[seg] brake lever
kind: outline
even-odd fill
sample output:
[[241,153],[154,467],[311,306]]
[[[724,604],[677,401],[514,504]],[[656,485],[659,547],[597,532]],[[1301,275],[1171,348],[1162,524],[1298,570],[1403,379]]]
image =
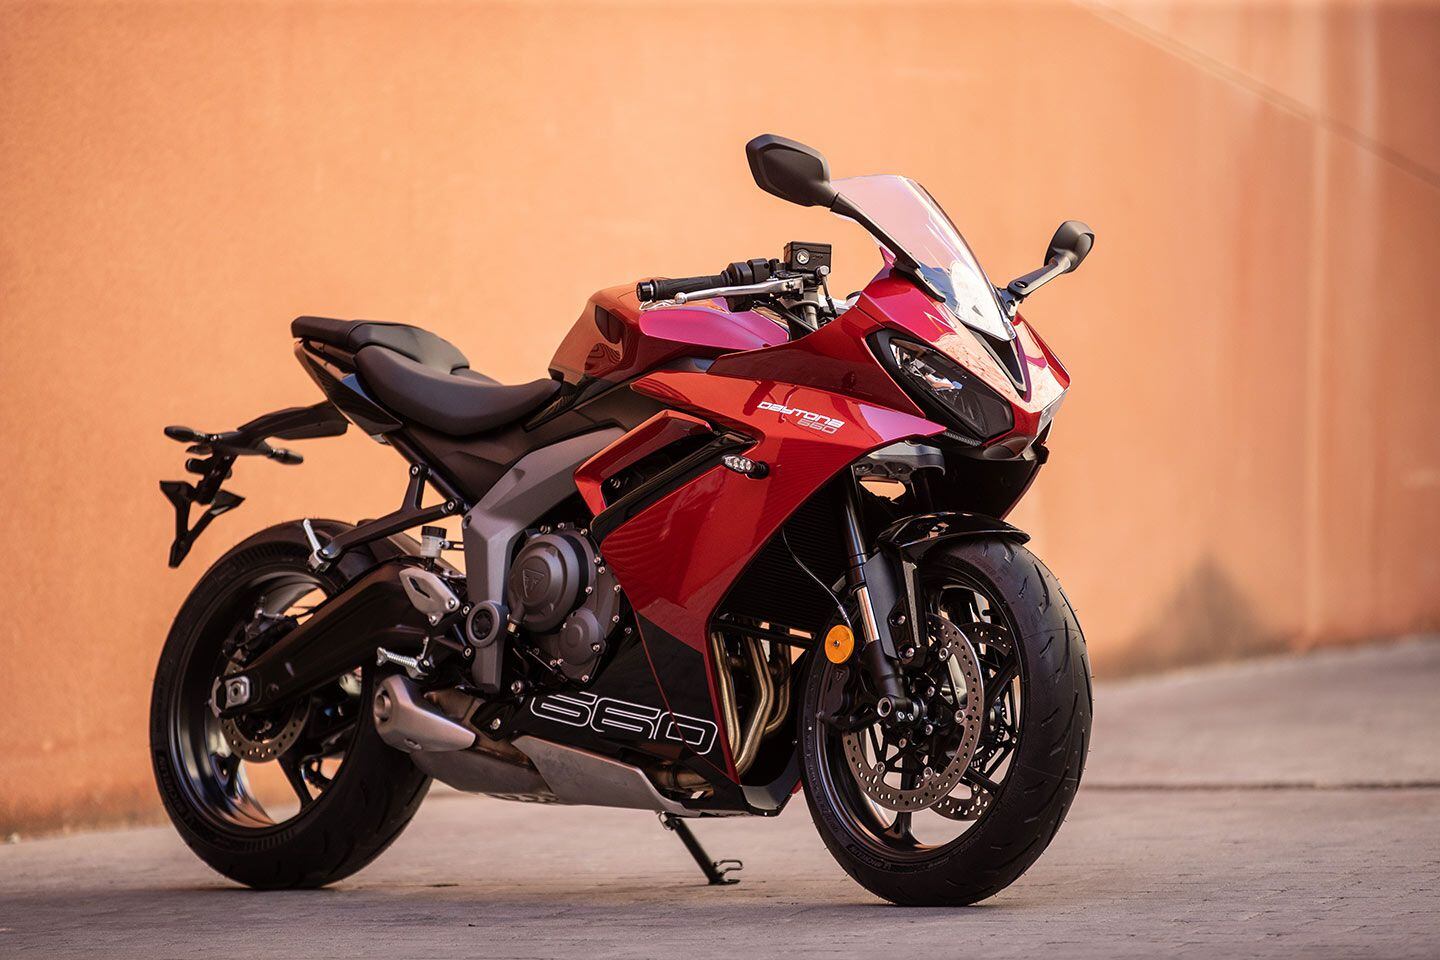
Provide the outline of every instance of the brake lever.
[[684,304],[691,301],[735,297],[740,297],[803,292],[805,280],[801,277],[785,277],[753,284],[718,287],[697,291],[677,293],[673,299],[676,304]]

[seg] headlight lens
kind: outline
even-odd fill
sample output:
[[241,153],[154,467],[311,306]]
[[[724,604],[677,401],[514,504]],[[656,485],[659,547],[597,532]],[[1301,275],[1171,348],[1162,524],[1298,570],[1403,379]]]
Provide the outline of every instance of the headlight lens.
[[946,420],[962,434],[978,442],[987,440],[1011,431],[1014,426],[1013,411],[1009,403],[960,366],[936,350],[901,340],[891,339],[887,345],[904,381],[924,404],[946,414]]

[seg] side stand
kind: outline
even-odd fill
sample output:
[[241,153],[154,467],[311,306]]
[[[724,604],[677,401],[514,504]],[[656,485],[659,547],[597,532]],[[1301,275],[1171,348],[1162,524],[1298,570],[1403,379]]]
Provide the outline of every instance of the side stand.
[[726,885],[738,883],[740,878],[731,878],[726,875],[743,869],[742,861],[734,859],[712,861],[707,852],[682,818],[667,812],[663,812],[658,815],[663,827],[677,834],[705,876],[710,885]]

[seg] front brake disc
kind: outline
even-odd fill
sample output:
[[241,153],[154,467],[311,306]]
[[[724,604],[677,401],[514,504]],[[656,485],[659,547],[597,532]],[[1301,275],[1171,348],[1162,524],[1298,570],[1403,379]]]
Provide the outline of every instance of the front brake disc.
[[[943,667],[948,675],[948,684],[955,697],[955,703],[946,705],[958,730],[958,736],[950,736],[948,747],[925,759],[925,765],[915,786],[907,789],[888,782],[886,776],[898,776],[898,772],[888,768],[883,757],[868,758],[865,747],[868,730],[847,732],[842,738],[846,758],[853,775],[867,797],[884,808],[899,811],[911,811],[929,808],[944,800],[959,784],[977,748],[982,723],[983,685],[981,667],[975,651],[957,626],[939,615],[931,614],[926,619],[929,646],[926,653]],[[945,760],[942,768],[936,760]],[[937,695],[935,701],[946,703]]]
[[[935,803],[931,809],[938,814],[952,820],[977,820],[989,809],[996,796],[980,786],[972,784],[970,795],[966,797],[946,796]],[[978,643],[997,650],[1008,655],[1012,652],[1013,646],[1008,631],[998,624],[975,622],[964,626],[965,637],[973,644]]]

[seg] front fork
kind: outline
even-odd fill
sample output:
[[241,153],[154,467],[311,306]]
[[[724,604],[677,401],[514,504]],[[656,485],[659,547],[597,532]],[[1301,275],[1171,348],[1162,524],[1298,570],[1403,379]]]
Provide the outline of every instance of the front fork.
[[858,482],[852,474],[846,481],[843,509],[844,533],[847,556],[847,585],[859,608],[862,633],[859,659],[872,680],[878,695],[875,712],[883,719],[892,717],[897,723],[914,719],[915,707],[910,701],[897,666],[902,659],[892,627],[905,627],[916,615],[913,584],[904,584],[909,603],[900,604],[901,577],[907,574],[880,549],[868,557],[862,526]]

